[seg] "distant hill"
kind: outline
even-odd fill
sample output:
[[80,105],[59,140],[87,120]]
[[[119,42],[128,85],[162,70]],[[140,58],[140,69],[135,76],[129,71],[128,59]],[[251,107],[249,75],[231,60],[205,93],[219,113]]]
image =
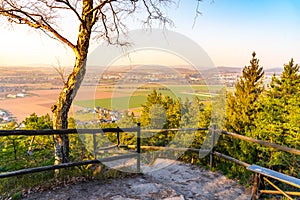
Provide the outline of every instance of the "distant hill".
[[[217,68],[220,73],[241,73],[243,68],[235,67],[218,66]],[[277,76],[278,75],[282,73],[283,69],[282,67],[275,67],[277,68],[272,68],[264,69],[265,74],[274,74],[274,72]]]
[[241,73],[242,69],[243,68],[235,67],[229,67],[221,66],[217,66],[218,71],[221,73]]
[[210,68],[202,71],[207,75],[210,75],[211,73],[212,76],[217,73],[220,74],[232,74],[232,73],[236,74],[240,74],[242,72],[242,68],[234,67],[230,67],[218,66],[214,68]]
[[275,73],[277,75],[281,74],[283,70],[283,67],[276,67],[278,68],[274,68],[266,69],[264,70],[266,74],[274,74]]

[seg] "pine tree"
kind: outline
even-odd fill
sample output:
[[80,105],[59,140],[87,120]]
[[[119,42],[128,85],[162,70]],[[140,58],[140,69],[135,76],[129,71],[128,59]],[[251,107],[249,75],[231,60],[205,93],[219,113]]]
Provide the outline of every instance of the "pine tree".
[[292,58],[291,61],[287,64],[285,64],[284,69],[280,77],[280,78],[273,77],[271,84],[270,83],[271,89],[269,95],[273,97],[274,98],[278,98],[284,101],[285,105],[287,104],[288,100],[294,96],[295,96],[295,94],[299,93],[299,85],[300,81],[299,66],[296,64],[295,66]]
[[234,94],[230,93],[228,94],[226,112],[227,115],[226,120],[226,130],[231,131],[241,134],[245,135],[245,131],[249,129],[253,126],[253,121],[257,112],[257,103],[261,94],[263,90],[263,79],[264,75],[263,68],[259,66],[259,60],[255,57],[257,53],[253,52],[252,55],[252,59],[249,66],[245,66],[242,72],[242,76],[241,76],[239,81],[235,84],[235,90]]
[[259,116],[260,120],[256,120],[256,124],[263,130],[267,131],[270,133],[260,134],[262,138],[284,145],[292,145],[285,142],[287,138],[285,136],[298,129],[300,121],[298,121],[299,117],[297,113],[299,113],[300,105],[300,100],[299,102],[300,94],[300,81],[299,66],[294,64],[293,58],[289,63],[284,66],[284,70],[279,78],[273,76],[269,91],[267,91],[265,96],[260,104],[260,109],[261,111]]
[[[227,97],[226,107],[226,111],[225,128],[229,131],[248,136],[248,132],[254,128],[254,120],[258,112],[258,103],[264,89],[263,83],[263,79],[264,75],[263,68],[259,65],[259,61],[256,57],[256,53],[254,51],[252,54],[252,58],[249,66],[245,66],[242,72],[242,75],[238,81],[235,85],[235,90],[234,94],[229,93]],[[251,163],[255,163],[257,156],[257,152],[253,145],[243,141],[226,137],[225,139],[223,136],[219,142],[221,144],[218,148],[222,151],[236,158],[245,162]],[[241,169],[235,169],[238,171]],[[243,171],[240,172],[244,173]]]
[[[293,148],[299,149],[300,145],[300,130],[299,126],[300,122],[300,81],[299,66],[294,64],[293,58],[289,63],[284,66],[284,70],[279,78],[273,76],[269,89],[261,102],[259,107],[260,111],[255,122],[256,129],[251,132],[251,136],[253,137]],[[278,168],[275,170],[288,170],[285,172],[296,176],[300,176],[300,171],[295,171],[295,169],[300,167],[299,162],[300,164],[299,158],[291,156],[292,155],[282,152],[276,151],[261,147],[257,147],[263,152],[262,156],[270,159],[263,159],[261,164],[271,168]]]

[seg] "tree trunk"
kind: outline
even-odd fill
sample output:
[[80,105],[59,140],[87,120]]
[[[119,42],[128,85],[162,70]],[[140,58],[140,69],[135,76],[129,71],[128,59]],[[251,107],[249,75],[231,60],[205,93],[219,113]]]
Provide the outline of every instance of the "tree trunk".
[[[78,90],[84,77],[86,68],[84,58],[80,58],[76,58],[76,64],[74,68],[72,73],[69,75],[68,80],[60,94],[56,103],[52,108],[53,116],[53,129],[68,129],[68,113]],[[69,162],[69,139],[67,134],[62,135],[54,135],[55,151],[55,164],[64,163]]]
[[[93,8],[93,0],[83,0],[82,16],[82,20],[79,29],[77,44],[74,49],[73,48],[76,57],[76,61],[72,73],[68,77],[68,79],[63,88],[61,92],[55,105],[52,106],[53,118],[53,129],[68,129],[68,113],[79,88],[84,78],[86,70],[86,62],[93,23],[93,17],[92,13],[84,14]],[[55,164],[64,163],[69,162],[69,138],[67,134],[63,135],[54,135],[55,151]]]

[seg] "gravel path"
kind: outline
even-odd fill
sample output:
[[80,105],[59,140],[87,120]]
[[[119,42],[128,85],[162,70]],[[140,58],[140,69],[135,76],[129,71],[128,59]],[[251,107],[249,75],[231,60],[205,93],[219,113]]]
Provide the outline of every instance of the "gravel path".
[[[85,183],[80,183],[49,191],[45,191],[40,193],[30,194],[26,199],[38,199],[65,200],[69,199],[104,200],[154,200],[158,199],[171,200],[180,200],[197,199],[202,200],[225,199],[232,200],[236,199],[241,200],[246,200],[250,199],[250,191],[239,185],[234,181],[227,178],[219,173],[211,172],[195,166],[176,161],[172,161],[164,159],[159,159],[155,161],[150,170],[142,175],[119,179],[103,180],[96,180]],[[161,167],[162,164],[165,165],[171,164],[166,167]],[[160,170],[152,170],[156,168]]]

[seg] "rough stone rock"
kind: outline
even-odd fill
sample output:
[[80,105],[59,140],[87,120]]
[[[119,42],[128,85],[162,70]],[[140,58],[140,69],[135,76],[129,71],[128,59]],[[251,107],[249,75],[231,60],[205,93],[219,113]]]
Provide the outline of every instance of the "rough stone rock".
[[96,180],[85,183],[81,183],[74,185],[69,185],[65,187],[50,191],[46,191],[39,193],[30,193],[23,199],[40,199],[57,200],[61,199],[104,200],[181,200],[235,200],[246,200],[250,199],[250,190],[246,190],[243,186],[239,185],[234,181],[227,178],[222,174],[215,172],[211,172],[198,167],[176,161],[173,161],[165,159],[158,159],[150,166],[143,166],[144,173],[143,175],[117,179],[103,180]]

